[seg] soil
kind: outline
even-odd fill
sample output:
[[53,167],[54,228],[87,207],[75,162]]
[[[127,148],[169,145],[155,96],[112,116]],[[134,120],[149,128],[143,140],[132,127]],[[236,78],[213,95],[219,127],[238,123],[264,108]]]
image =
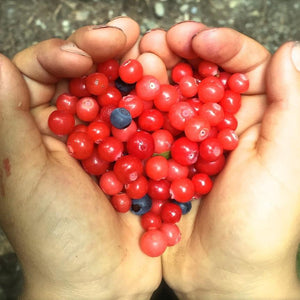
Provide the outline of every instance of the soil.
[[[54,37],[61,38],[66,38],[75,30],[81,26],[93,24],[102,24],[119,15],[128,15],[140,23],[142,33],[154,28],[160,28],[167,29],[175,23],[187,20],[193,20],[202,22],[210,26],[224,27],[231,27],[257,40],[273,53],[282,43],[291,40],[300,40],[300,2],[296,0],[191,0],[118,0],[99,1],[95,0],[57,0],[49,1],[27,0],[0,0],[0,52],[11,58],[19,51],[37,42]],[[22,284],[22,272],[17,257],[4,234],[0,229],[0,300],[16,299],[20,292]],[[163,282],[162,285],[154,295],[152,299],[177,299]]]

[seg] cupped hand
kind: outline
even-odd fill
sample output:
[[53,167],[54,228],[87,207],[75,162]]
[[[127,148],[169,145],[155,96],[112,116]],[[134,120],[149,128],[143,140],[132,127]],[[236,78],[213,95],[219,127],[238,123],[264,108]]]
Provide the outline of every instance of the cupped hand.
[[[66,79],[87,74],[93,70],[96,63],[117,57],[121,59],[127,56],[140,55],[135,49],[139,38],[139,28],[136,22],[126,17],[116,19],[103,26],[89,26],[78,29],[67,41],[56,39],[44,41],[17,54],[12,60],[23,75],[4,57],[0,56],[0,132],[1,140],[0,159],[1,191],[0,212],[1,226],[5,231],[21,262],[24,272],[25,282],[24,299],[148,299],[161,281],[161,258],[149,258],[139,250],[138,240],[142,230],[137,216],[130,213],[118,214],[113,208],[95,181],[83,171],[79,163],[69,156],[64,143],[52,136],[47,125],[48,116],[55,108],[51,103],[56,96],[66,89]],[[144,55],[141,59],[146,67],[148,58]],[[165,72],[162,76],[167,77],[163,63],[160,68]]]
[[299,284],[296,276],[295,261],[299,240],[300,203],[299,204],[300,190],[298,182],[300,174],[300,162],[299,157],[300,145],[298,133],[300,117],[299,94],[300,73],[292,63],[291,57],[293,49],[300,49],[291,43],[282,46],[272,58],[265,48],[250,38],[227,28],[207,28],[194,22],[185,22],[171,27],[166,36],[169,47],[176,54],[189,60],[205,59],[216,63],[228,72],[244,72],[251,82],[248,92],[243,96],[241,109],[237,116],[239,123],[237,131],[240,137],[239,146],[230,155],[223,171],[216,177],[212,191],[200,201],[194,201],[191,213],[183,216],[179,224],[182,234],[182,240],[178,245],[168,248],[163,257],[163,277],[182,299],[299,299]]

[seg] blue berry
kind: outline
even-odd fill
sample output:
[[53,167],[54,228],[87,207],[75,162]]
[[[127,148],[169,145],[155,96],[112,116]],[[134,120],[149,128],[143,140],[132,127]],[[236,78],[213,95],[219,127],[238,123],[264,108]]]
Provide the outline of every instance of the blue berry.
[[112,125],[117,128],[119,129],[123,129],[129,126],[132,120],[131,114],[130,113],[127,109],[123,108],[117,108],[113,110],[110,116],[110,120]]
[[125,96],[129,94],[135,87],[135,83],[131,84],[125,83],[120,77],[115,80],[115,87],[121,92],[122,96]]
[[145,196],[139,199],[132,199],[131,212],[137,215],[142,215],[149,211],[150,210],[152,205],[152,201],[150,197],[146,194]]
[[172,201],[172,202],[180,206],[180,207],[182,211],[182,215],[184,215],[188,213],[191,209],[192,208],[192,204],[191,201],[186,202],[182,203],[175,200]]

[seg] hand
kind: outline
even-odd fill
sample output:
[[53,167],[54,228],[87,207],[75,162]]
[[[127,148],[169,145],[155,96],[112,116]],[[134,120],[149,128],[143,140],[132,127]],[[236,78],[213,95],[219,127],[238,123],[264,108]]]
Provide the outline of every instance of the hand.
[[[248,37],[226,28],[214,29],[203,28],[192,38],[195,23],[187,22],[174,26],[167,34],[169,46],[176,54],[191,59],[199,57],[215,62],[227,71],[234,72],[239,71],[247,74],[250,81],[249,91],[243,97],[241,110],[238,114],[240,142],[238,148],[232,152],[225,168],[216,179],[212,191],[199,202],[195,201],[191,213],[183,217],[179,223],[182,233],[182,240],[178,245],[168,248],[163,257],[163,277],[181,299],[298,299],[300,294],[299,284],[296,276],[295,261],[299,240],[300,190],[298,181],[300,176],[300,162],[299,158],[300,144],[298,133],[300,118],[299,91],[300,73],[299,44],[288,43],[282,46],[272,58],[266,49]],[[298,71],[293,64],[291,56],[293,50],[297,51]]]
[[[93,69],[93,64],[114,57],[125,57],[129,55],[140,55],[135,50],[139,35],[139,26],[130,18],[119,18],[110,22],[107,27],[84,27],[79,29],[66,41],[55,39],[44,41],[17,54],[13,61],[23,74],[24,79],[13,65],[4,57],[0,56],[0,134],[1,138],[0,161],[0,190],[1,194],[0,211],[1,226],[5,231],[19,258],[24,271],[25,281],[24,299],[148,299],[161,281],[161,258],[150,258],[142,253],[137,242],[142,231],[138,217],[132,214],[117,214],[96,183],[86,174],[75,160],[69,156],[63,143],[52,136],[47,125],[48,116],[54,109],[50,102],[65,88],[65,78],[81,76]],[[141,59],[147,67],[147,55],[142,55]],[[167,76],[162,63],[161,68]]]

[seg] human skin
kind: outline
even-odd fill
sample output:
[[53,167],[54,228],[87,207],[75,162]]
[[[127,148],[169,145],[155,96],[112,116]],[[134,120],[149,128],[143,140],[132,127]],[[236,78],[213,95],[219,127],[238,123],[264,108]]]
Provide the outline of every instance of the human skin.
[[[116,213],[98,186],[67,153],[64,143],[52,136],[47,125],[47,118],[55,108],[51,105],[57,94],[66,89],[66,78],[84,75],[94,70],[94,63],[114,57],[138,58],[142,63],[146,73],[154,75],[162,82],[168,82],[168,70],[164,61],[165,57],[143,41],[146,52],[139,48],[140,39],[138,25],[130,18],[117,18],[108,24],[113,27],[81,28],[66,41],[55,39],[42,42],[17,54],[13,61],[23,75],[4,57],[0,56],[0,134],[2,142],[0,151],[1,175],[0,222],[21,261],[25,277],[24,299],[149,299],[163,277],[181,299],[256,299],[256,295],[268,297],[276,295],[294,295],[298,291],[294,263],[299,238],[297,229],[299,217],[297,178],[299,171],[296,154],[299,149],[295,131],[297,109],[288,109],[284,99],[295,108],[293,95],[299,92],[286,83],[300,81],[287,57],[292,46],[288,44],[281,48],[271,61],[268,51],[253,40],[231,29],[207,30],[205,25],[194,22],[186,22],[173,27],[166,34],[166,42],[160,51],[172,51],[174,61],[185,56],[189,59],[203,58],[216,62],[229,72],[242,71],[248,75],[251,83],[248,94],[243,97],[243,106],[238,114],[240,145],[231,155],[225,169],[217,178],[212,192],[200,201],[195,201],[191,212],[179,222],[183,238],[178,245],[168,248],[162,258],[149,258],[140,251],[138,243],[142,230],[137,215]],[[186,44],[177,43],[181,33]],[[188,29],[193,35],[184,34]],[[276,293],[270,296],[268,290]]]

